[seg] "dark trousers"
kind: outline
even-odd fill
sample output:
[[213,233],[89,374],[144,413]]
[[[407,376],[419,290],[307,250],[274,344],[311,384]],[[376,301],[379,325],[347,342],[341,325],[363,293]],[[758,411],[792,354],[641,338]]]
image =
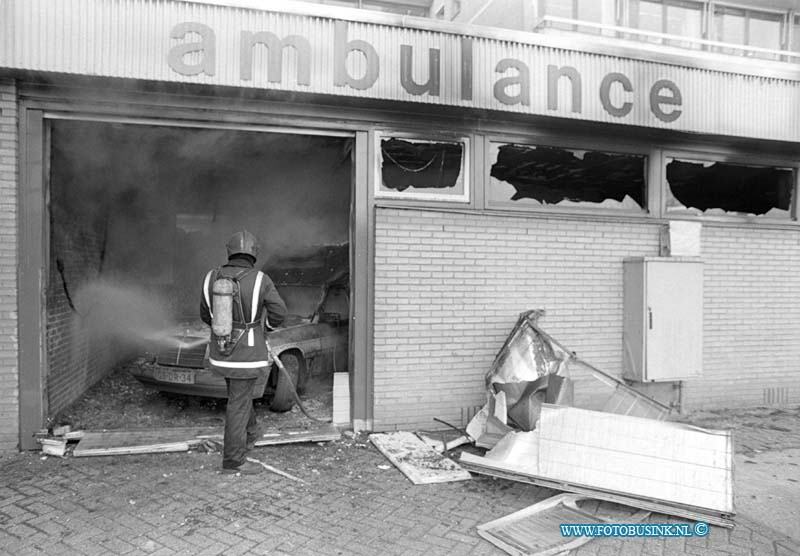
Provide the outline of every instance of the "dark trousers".
[[257,379],[236,379],[226,378],[228,396],[224,434],[223,460],[222,464],[223,468],[237,468],[245,462],[247,447],[247,443],[257,440],[259,433],[252,397],[252,391]]

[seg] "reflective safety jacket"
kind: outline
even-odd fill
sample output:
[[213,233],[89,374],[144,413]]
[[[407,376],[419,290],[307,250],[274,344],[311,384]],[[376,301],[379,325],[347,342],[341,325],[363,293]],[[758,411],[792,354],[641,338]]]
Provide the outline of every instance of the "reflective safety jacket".
[[233,337],[244,331],[234,349],[227,355],[222,354],[219,347],[213,337],[210,343],[209,360],[213,370],[227,378],[256,378],[264,372],[268,364],[268,358],[264,336],[264,325],[271,329],[277,327],[284,321],[287,312],[285,304],[270,278],[264,273],[254,268],[252,263],[246,257],[232,257],[226,265],[209,271],[204,278],[202,299],[200,309],[202,321],[211,326],[212,318],[212,290],[214,280],[221,276],[238,276],[243,315],[240,312],[238,304],[234,303],[233,310]]

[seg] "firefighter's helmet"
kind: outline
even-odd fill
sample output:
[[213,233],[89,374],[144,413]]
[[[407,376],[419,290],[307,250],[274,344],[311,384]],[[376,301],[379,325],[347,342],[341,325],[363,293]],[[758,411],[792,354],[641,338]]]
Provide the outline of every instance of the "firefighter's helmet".
[[259,245],[256,236],[245,230],[234,233],[231,237],[230,237],[226,245],[228,257],[230,257],[236,254],[246,254],[252,256],[253,258],[257,258]]

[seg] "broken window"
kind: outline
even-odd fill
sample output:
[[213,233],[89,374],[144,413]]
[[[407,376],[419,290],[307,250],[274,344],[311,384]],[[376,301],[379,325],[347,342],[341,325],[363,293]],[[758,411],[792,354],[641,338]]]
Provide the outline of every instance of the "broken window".
[[458,142],[431,141],[393,137],[380,139],[380,170],[381,180],[376,195],[383,197],[406,198],[437,200],[469,201],[469,190],[465,174],[467,146],[466,139]]
[[758,166],[750,166],[708,161],[691,161],[675,159],[667,159],[666,176],[668,185],[667,212],[687,212],[700,215],[752,215],[770,218],[790,219],[795,177],[792,169]]
[[492,143],[492,152],[494,159],[490,174],[490,202],[509,206],[509,202],[536,207],[546,206],[606,208],[643,211],[646,207],[645,194],[645,177],[646,159],[645,155],[611,153],[544,146]]

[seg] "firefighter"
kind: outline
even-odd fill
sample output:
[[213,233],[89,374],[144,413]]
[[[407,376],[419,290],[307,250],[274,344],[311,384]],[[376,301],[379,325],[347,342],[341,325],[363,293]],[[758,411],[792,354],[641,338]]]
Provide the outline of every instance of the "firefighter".
[[268,372],[268,355],[264,339],[265,329],[274,329],[285,320],[286,306],[270,278],[255,267],[259,247],[257,238],[249,231],[240,231],[233,234],[226,244],[228,261],[225,265],[211,270],[205,276],[200,310],[202,320],[211,327],[209,358],[212,369],[225,378],[228,395],[224,433],[222,473],[256,474],[263,471],[263,467],[246,459],[246,454],[260,436],[251,392],[258,378]]

